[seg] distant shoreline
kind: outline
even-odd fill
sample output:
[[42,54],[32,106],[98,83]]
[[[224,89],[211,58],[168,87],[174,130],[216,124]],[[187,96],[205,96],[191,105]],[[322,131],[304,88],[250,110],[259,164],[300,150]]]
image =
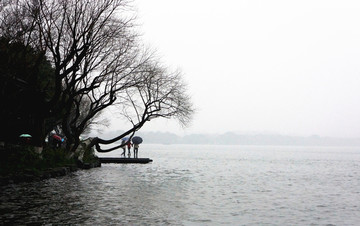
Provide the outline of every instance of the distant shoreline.
[[[306,137],[298,136],[275,135],[269,134],[262,134],[248,135],[238,134],[230,132],[222,134],[193,134],[184,136],[180,136],[173,133],[161,132],[138,132],[137,135],[142,137],[145,143],[152,144],[192,144],[215,145],[261,145],[284,146],[334,146],[353,147],[360,146],[360,138],[345,138],[323,137],[315,135]],[[114,137],[123,131],[110,131],[102,134],[94,135],[106,139]]]

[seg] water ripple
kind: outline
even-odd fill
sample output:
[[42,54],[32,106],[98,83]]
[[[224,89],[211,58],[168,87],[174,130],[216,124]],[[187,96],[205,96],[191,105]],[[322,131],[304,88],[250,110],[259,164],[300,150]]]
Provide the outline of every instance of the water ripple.
[[300,148],[250,147],[233,146],[219,149],[202,146],[171,146],[161,149],[157,146],[147,146],[155,161],[151,164],[143,165],[127,165],[105,164],[101,168],[75,172],[71,175],[39,182],[18,184],[1,187],[0,225],[48,224],[107,225],[220,225],[224,224],[261,225],[356,225],[360,218],[359,192],[360,184],[360,151],[344,149],[337,151],[333,149],[328,153],[326,149]]

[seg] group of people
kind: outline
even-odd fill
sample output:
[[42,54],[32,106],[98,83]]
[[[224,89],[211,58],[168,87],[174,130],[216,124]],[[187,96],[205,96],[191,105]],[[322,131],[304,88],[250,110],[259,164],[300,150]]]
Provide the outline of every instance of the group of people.
[[122,144],[121,149],[122,147],[123,151],[121,155],[122,156],[126,157],[126,146],[128,150],[128,158],[132,157],[131,156],[131,147],[133,146],[134,158],[138,158],[138,154],[139,144],[134,143],[134,145],[129,139],[127,142],[123,141]]

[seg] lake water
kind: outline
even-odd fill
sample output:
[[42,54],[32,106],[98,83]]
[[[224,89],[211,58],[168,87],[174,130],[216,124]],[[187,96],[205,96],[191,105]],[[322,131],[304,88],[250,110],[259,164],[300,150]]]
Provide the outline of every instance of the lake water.
[[[4,186],[1,190],[0,224],[55,224],[104,225],[359,225],[360,219],[360,148],[246,146],[165,145],[145,145],[140,146],[139,157],[151,157],[155,162],[148,164],[104,164],[101,168],[79,171],[67,176],[38,182]],[[120,156],[120,151],[116,151],[98,156]]]

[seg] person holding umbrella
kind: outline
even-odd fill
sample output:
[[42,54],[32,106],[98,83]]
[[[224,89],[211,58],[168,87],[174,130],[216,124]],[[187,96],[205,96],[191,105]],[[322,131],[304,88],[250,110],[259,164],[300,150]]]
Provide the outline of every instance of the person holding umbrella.
[[52,134],[50,137],[51,144],[53,147],[54,148],[60,148],[62,144],[62,143],[64,140],[62,137],[56,134]]
[[134,145],[134,158],[138,158],[138,154],[139,144],[143,142],[141,141],[143,141],[141,137],[136,136],[132,138],[132,141]]
[[132,145],[130,139],[129,139],[127,143],[126,142],[128,149],[128,156],[130,159],[131,155],[131,147]]
[[30,144],[31,142],[31,138],[33,137],[29,134],[22,134],[18,137],[20,137],[20,140],[22,144]]
[[121,153],[121,157],[122,156],[126,157],[126,141],[130,139],[126,137],[125,137],[121,139],[121,144],[120,148],[124,149],[123,150],[123,152]]
[[125,158],[126,152],[126,145],[125,140],[122,140],[121,146],[122,144],[121,149],[122,147],[123,151],[121,155],[122,156],[124,156]]
[[134,158],[138,158],[138,154],[139,144],[135,143],[134,144]]

